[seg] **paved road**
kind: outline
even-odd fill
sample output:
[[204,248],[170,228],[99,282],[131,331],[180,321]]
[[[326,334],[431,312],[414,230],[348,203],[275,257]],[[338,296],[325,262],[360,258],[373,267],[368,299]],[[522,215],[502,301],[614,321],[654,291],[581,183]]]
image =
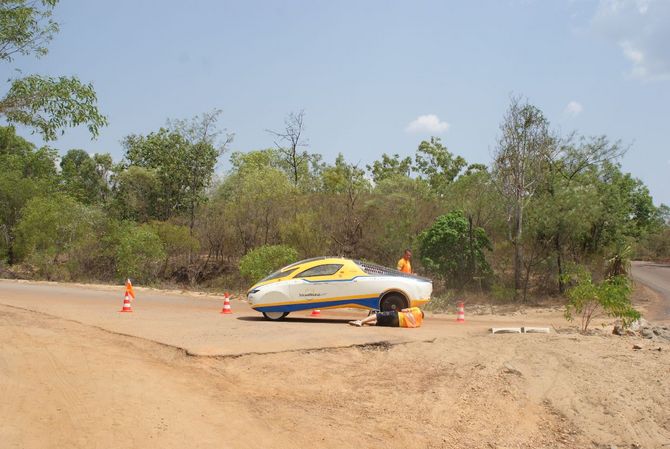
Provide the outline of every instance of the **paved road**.
[[658,293],[661,297],[663,301],[658,306],[655,311],[658,319],[670,319],[670,264],[660,264],[651,262],[635,261],[632,264],[632,274],[635,280],[644,284]]
[[[114,332],[142,338],[182,348],[199,355],[235,355],[249,353],[263,353],[360,345],[382,342],[398,343],[474,334],[485,334],[490,327],[548,325],[537,317],[507,316],[469,316],[466,306],[466,324],[457,324],[453,315],[429,317],[420,329],[379,328],[354,328],[346,324],[348,320],[364,318],[367,313],[362,310],[322,310],[322,319],[310,318],[310,311],[293,313],[283,322],[267,322],[244,301],[232,300],[233,315],[223,315],[219,313],[222,307],[222,297],[202,295],[198,296],[136,288],[137,299],[133,302],[134,313],[119,313],[122,304],[123,286],[80,286],[65,284],[0,280],[0,306],[11,306],[68,319]],[[556,322],[562,321],[558,313]]]

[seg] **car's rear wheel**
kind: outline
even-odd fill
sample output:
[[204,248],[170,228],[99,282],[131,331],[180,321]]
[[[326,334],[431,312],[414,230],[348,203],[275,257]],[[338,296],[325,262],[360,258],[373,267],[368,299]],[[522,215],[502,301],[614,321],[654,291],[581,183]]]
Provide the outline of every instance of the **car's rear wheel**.
[[390,293],[383,297],[380,303],[380,308],[382,312],[389,311],[400,310],[407,307],[407,302],[403,295],[396,293]]
[[273,321],[279,321],[284,319],[289,313],[290,312],[262,312],[263,316],[268,320]]

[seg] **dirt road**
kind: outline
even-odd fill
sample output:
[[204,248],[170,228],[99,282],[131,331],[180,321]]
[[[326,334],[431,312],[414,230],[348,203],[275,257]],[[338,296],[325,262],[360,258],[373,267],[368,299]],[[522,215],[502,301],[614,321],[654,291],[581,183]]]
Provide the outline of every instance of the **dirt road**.
[[662,264],[650,262],[636,261],[632,261],[632,274],[635,280],[642,283],[653,290],[658,293],[662,300],[650,311],[654,318],[659,319],[670,319],[670,264]]
[[[576,334],[491,335],[484,332],[491,323],[564,325],[558,311],[496,317],[466,317],[466,325],[455,325],[453,317],[429,318],[423,328],[414,330],[347,327],[343,320],[362,312],[326,312],[322,321],[304,317],[284,323],[261,322],[241,302],[233,301],[234,315],[220,316],[221,298],[195,297],[139,289],[134,314],[118,314],[121,303],[118,289],[0,282],[0,448],[221,448],[332,448],[413,447],[448,448],[629,447],[660,448],[670,444],[670,363],[668,342],[602,335],[589,337]],[[644,347],[633,351],[632,344]]]

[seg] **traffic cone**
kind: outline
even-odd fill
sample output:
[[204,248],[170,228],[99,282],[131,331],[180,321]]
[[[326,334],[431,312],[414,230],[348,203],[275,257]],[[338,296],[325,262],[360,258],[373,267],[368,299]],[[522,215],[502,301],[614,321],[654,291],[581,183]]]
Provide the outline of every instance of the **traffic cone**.
[[132,284],[129,278],[127,278],[125,286],[126,288],[126,295],[129,295],[132,300],[136,299],[135,298],[135,294],[134,293]]
[[124,296],[124,300],[122,308],[120,311],[121,312],[133,312],[131,305],[130,298],[128,294],[126,293]]
[[458,304],[457,311],[457,317],[456,321],[462,323],[466,322],[465,321],[464,310],[464,304],[463,302],[459,302]]
[[318,309],[313,309],[310,316],[317,317],[321,316],[320,315],[320,310]]
[[229,293],[226,292],[224,295],[224,304],[222,309],[220,313],[223,314],[231,314],[233,313],[231,308],[230,301],[229,297],[230,297]]

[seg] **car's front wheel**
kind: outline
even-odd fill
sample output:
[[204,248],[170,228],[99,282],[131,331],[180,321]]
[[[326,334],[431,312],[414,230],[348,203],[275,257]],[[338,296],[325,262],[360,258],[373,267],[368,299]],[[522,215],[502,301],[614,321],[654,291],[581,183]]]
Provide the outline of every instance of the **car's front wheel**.
[[388,311],[392,311],[396,310],[399,311],[404,308],[407,307],[405,298],[401,294],[395,293],[391,293],[383,297],[380,304],[380,308],[382,312]]
[[262,312],[263,315],[265,319],[272,321],[279,321],[284,319],[289,313],[290,312]]

